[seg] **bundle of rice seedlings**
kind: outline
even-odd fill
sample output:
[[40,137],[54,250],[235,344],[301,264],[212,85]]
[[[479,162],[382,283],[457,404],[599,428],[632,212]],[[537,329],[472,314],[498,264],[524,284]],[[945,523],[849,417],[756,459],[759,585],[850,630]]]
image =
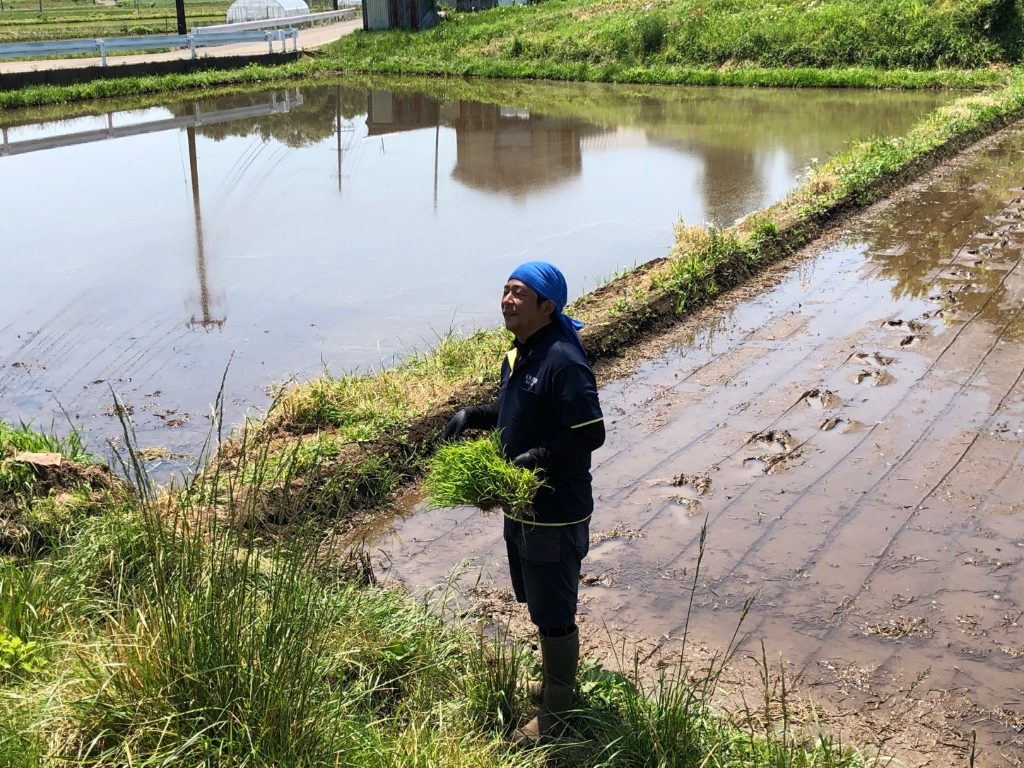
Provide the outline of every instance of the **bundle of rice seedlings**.
[[532,516],[532,499],[543,483],[534,471],[514,466],[505,459],[496,431],[489,436],[472,441],[452,443],[442,446],[432,458],[425,477],[424,486],[429,503],[437,507],[472,505],[486,511],[501,508],[513,516]]

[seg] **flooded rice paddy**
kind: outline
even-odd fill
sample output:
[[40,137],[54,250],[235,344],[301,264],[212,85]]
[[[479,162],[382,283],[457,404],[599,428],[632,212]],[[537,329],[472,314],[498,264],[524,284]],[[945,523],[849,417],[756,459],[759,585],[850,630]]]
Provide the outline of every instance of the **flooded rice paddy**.
[[[273,382],[379,366],[449,330],[495,326],[500,282],[524,258],[550,259],[562,265],[577,296],[621,269],[665,254],[676,221],[729,223],[784,196],[805,169],[857,138],[900,132],[949,95],[587,87],[502,85],[478,101],[437,99],[416,93],[329,85],[48,120],[5,113],[0,144],[3,298],[0,308],[0,418],[61,426],[64,411],[97,451],[121,432],[111,407],[111,389],[126,402],[143,445],[163,448],[158,470],[180,465],[201,444],[225,365],[228,422],[265,405]],[[1018,128],[973,157],[854,221],[842,235],[697,316],[639,353],[646,359],[601,389],[610,438],[596,456],[594,537],[581,588],[581,620],[593,654],[613,638],[628,638],[648,657],[677,648],[683,633],[712,650],[726,646],[750,597],[743,653],[781,655],[793,680],[826,706],[819,716],[848,715],[860,743],[878,743],[912,765],[966,764],[968,731],[978,730],[978,766],[1022,765],[1024,701],[1021,562],[1024,558],[1024,373],[1024,191],[1024,132]],[[415,505],[416,515],[399,518],[373,543],[381,577],[427,589],[461,571],[470,599],[511,620],[498,521],[470,509],[428,510]],[[697,571],[703,521],[708,521],[705,551]]]
[[[634,643],[644,659],[679,647],[683,636],[721,652],[737,629],[744,603],[754,600],[740,631],[744,654],[760,660],[762,640],[770,665],[782,658],[790,679],[822,705],[817,717],[851,741],[874,745],[912,766],[1019,766],[1024,764],[1024,352],[1024,127],[1017,126],[971,156],[861,216],[829,243],[819,244],[752,287],[698,314],[655,344],[655,355],[600,390],[609,428],[608,443],[595,454],[592,547],[581,581],[581,623],[593,654],[618,643],[629,667]],[[418,589],[444,583],[454,573],[473,609],[515,624],[498,521],[473,509],[429,510],[419,504],[376,543],[380,576]],[[978,733],[976,761],[970,764],[970,731]],[[699,559],[705,520],[705,552]]]
[[813,91],[700,90],[515,84],[476,87],[480,101],[438,99],[414,92],[327,85],[167,104],[39,120],[30,114],[5,113],[0,120],[0,181],[2,300],[0,307],[0,418],[66,430],[65,413],[96,452],[122,432],[112,409],[112,390],[131,413],[142,447],[158,449],[157,472],[188,462],[208,432],[210,411],[229,360],[225,394],[227,423],[266,406],[271,383],[387,365],[412,348],[426,348],[449,330],[496,326],[498,289],[513,266],[526,259],[549,259],[563,266],[575,297],[625,268],[666,254],[676,221],[729,223],[786,195],[809,164],[827,157],[854,139],[895,134],[951,95]]

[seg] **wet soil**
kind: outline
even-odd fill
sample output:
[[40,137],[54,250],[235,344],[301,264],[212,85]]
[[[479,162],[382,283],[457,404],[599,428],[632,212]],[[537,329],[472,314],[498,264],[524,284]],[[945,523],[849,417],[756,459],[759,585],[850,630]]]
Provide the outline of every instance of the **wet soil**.
[[[646,664],[666,663],[687,642],[695,664],[724,651],[739,627],[740,652],[729,674],[724,697],[740,710],[768,667],[785,673],[793,702],[848,743],[868,744],[910,766],[968,765],[976,731],[975,766],[1024,765],[1024,596],[1020,587],[1024,548],[1024,326],[1024,129],[1017,126],[937,170],[745,287],[602,369],[602,400],[610,436],[594,461],[595,516],[580,592],[580,621],[589,655],[631,664],[634,648]],[[530,623],[510,599],[498,518],[469,508],[426,510],[413,493],[404,501],[407,511],[372,535],[378,579],[416,590],[447,589],[467,612],[510,623],[519,636],[530,637]]]

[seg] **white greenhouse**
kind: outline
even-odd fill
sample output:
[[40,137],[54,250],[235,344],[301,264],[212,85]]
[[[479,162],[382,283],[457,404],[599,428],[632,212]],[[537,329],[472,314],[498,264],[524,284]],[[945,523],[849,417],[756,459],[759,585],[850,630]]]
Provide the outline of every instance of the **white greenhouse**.
[[233,23],[257,21],[303,15],[309,13],[308,5],[302,0],[234,0],[227,12],[227,23]]

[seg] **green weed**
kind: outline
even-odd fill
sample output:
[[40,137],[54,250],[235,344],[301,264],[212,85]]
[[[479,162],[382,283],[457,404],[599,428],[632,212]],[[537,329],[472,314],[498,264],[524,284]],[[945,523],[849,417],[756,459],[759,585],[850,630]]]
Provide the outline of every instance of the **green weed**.
[[13,675],[20,676],[31,675],[41,670],[46,665],[36,642],[23,640],[17,636],[0,631],[0,678],[6,675]]

